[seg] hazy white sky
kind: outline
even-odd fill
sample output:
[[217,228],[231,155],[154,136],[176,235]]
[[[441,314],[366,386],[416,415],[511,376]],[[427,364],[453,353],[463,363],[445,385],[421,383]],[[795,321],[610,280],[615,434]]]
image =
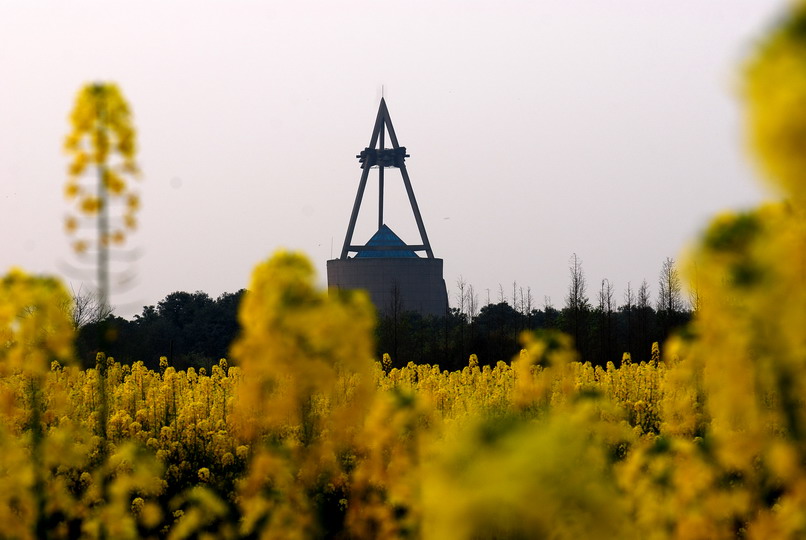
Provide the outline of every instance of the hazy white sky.
[[[68,205],[62,196],[67,158],[60,152],[76,91],[87,81],[116,80],[133,108],[143,172],[141,225],[130,241],[143,255],[125,268],[138,274],[135,288],[114,296],[118,314],[128,317],[176,290],[204,290],[213,296],[246,287],[252,267],[282,246],[309,254],[325,283],[325,261],[340,252],[360,174],[356,154],[368,144],[382,85],[400,143],[409,149],[408,169],[435,255],[444,259],[445,277],[453,302],[456,278],[462,274],[486,303],[487,289],[495,302],[500,282],[510,295],[513,281],[530,288],[541,305],[546,295],[560,308],[568,282],[568,259],[575,251],[582,259],[592,299],[602,278],[614,282],[619,299],[628,280],[636,286],[646,277],[655,295],[662,260],[677,255],[717,210],[752,206],[766,196],[745,153],[738,81],[742,60],[785,5],[785,0],[624,0],[251,2],[243,1],[0,1],[0,224],[0,272],[14,265],[33,272],[61,273],[74,260],[61,224]],[[397,171],[387,171],[386,223],[411,244],[420,242]],[[353,242],[365,242],[376,228],[377,189],[369,187]],[[76,274],[64,276],[77,287],[82,279]]]

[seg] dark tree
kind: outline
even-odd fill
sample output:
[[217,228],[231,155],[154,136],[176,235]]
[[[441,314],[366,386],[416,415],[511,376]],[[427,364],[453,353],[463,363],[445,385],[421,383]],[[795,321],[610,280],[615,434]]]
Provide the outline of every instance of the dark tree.
[[586,327],[587,317],[590,310],[590,304],[586,294],[586,281],[581,261],[575,252],[571,257],[569,270],[570,274],[570,282],[562,315],[563,319],[562,330],[571,335],[578,349],[582,353],[588,352],[586,345]]
[[645,278],[638,290],[636,299],[635,312],[637,323],[637,348],[633,352],[635,360],[644,360],[649,358],[652,342],[655,341],[654,336],[654,324],[655,314],[651,304],[651,292]]
[[614,318],[615,304],[613,287],[609,280],[603,278],[598,294],[597,317],[599,354],[597,356],[596,363],[605,364],[609,361],[616,361],[615,342],[615,329]]
[[631,355],[636,353],[637,349],[635,341],[634,322],[634,315],[636,299],[635,293],[628,281],[624,294],[624,302],[620,309],[622,320],[622,325],[624,337],[624,352],[629,352]]
[[[140,360],[150,367],[157,368],[159,356],[168,356],[172,365],[180,369],[190,366],[209,368],[221,358],[228,356],[228,348],[238,333],[237,310],[243,291],[236,293],[226,293],[213,300],[205,293],[174,292],[154,306],[145,306],[141,314],[134,317],[131,322],[117,317],[112,322],[118,337],[106,352],[120,361],[128,363]],[[90,339],[93,324],[79,330],[78,349],[83,362],[88,363],[94,356],[94,347]]]
[[476,341],[471,344],[471,348],[483,362],[493,364],[499,360],[508,361],[520,350],[518,340],[521,315],[506,302],[500,302],[496,304],[491,304],[483,307],[476,319]]

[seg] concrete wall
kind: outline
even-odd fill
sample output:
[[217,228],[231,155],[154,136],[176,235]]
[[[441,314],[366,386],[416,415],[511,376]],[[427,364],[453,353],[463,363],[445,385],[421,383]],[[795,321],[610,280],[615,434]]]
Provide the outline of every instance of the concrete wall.
[[448,302],[446,287],[443,277],[443,259],[415,258],[354,258],[327,260],[328,287],[334,288],[367,290],[380,315],[390,315],[394,301],[393,291],[397,285],[402,311],[414,311],[425,315],[444,316],[447,310]]

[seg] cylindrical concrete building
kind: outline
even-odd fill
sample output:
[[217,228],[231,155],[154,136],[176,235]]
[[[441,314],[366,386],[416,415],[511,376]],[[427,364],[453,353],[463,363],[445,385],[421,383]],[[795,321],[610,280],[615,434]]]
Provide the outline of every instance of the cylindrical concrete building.
[[366,289],[381,316],[408,311],[413,311],[426,316],[440,317],[446,315],[448,302],[445,283],[443,277],[443,260],[436,258],[420,258],[413,251],[405,249],[405,244],[384,224],[366,246],[378,245],[378,238],[393,236],[402,248],[398,250],[361,252],[354,258],[329,260],[327,264],[328,286],[346,289]]

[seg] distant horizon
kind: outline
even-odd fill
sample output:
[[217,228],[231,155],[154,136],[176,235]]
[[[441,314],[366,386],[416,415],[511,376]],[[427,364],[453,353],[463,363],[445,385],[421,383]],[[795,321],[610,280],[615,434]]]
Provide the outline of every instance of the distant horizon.
[[[513,300],[511,288],[507,289],[504,284],[500,283],[501,288],[496,288],[494,298],[491,293],[492,289],[484,289],[485,295],[481,295],[479,290],[473,287],[479,301],[478,310],[489,305],[507,304],[518,312],[521,312],[517,305],[521,300],[521,293],[525,296],[529,291],[530,286],[517,284],[517,301]],[[142,315],[143,311],[150,307],[155,307],[171,295],[177,293],[186,293],[190,294],[203,293],[213,300],[229,295],[238,294],[241,290],[247,291],[249,286],[245,286],[240,289],[211,294],[203,290],[186,290],[178,289],[170,292],[152,303],[143,305],[140,310],[128,316],[119,315],[114,311],[116,306],[112,305],[112,315],[131,321],[137,316]],[[564,296],[559,303],[553,300],[548,307],[545,303],[545,299],[532,295],[533,302],[532,311],[545,312],[547,307],[560,311],[566,308],[566,297]],[[592,291],[589,283],[587,283],[585,293],[590,305],[590,310],[596,310],[598,303],[599,283]],[[650,307],[656,311],[660,292],[653,288],[651,280],[646,280],[650,293]],[[446,280],[446,285],[450,310],[459,307],[455,304],[458,300],[458,290],[453,290]],[[692,310],[687,288],[683,290],[684,311],[688,312]],[[625,306],[624,294],[614,294],[616,301],[616,311]],[[642,283],[631,284],[632,292],[636,294]],[[659,276],[654,285],[659,285],[660,278]],[[465,282],[466,287],[472,286],[472,283]],[[626,294],[626,286],[622,292]],[[501,296],[501,289],[503,293],[503,300]],[[459,287],[457,282],[454,286]]]

